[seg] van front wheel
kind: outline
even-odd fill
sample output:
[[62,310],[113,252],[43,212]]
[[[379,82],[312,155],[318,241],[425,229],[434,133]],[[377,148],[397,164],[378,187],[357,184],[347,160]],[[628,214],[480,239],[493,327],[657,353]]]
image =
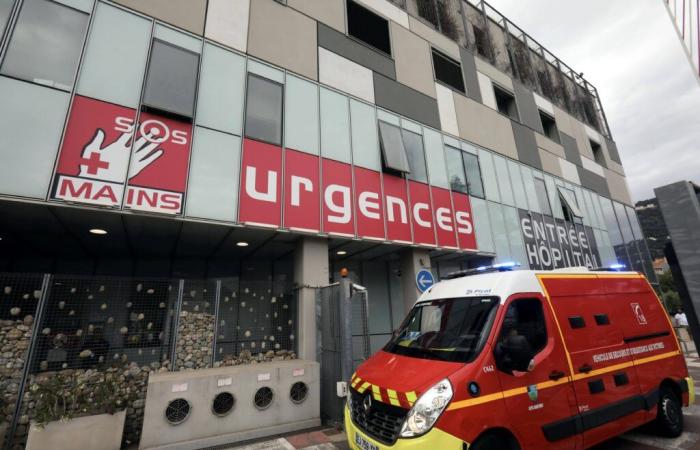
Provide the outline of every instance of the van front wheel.
[[519,446],[512,437],[499,433],[493,433],[489,432],[478,439],[473,445],[468,448],[471,450],[520,450]]
[[683,416],[681,402],[674,392],[666,387],[661,387],[656,422],[656,430],[662,436],[675,438],[681,435],[683,431]]

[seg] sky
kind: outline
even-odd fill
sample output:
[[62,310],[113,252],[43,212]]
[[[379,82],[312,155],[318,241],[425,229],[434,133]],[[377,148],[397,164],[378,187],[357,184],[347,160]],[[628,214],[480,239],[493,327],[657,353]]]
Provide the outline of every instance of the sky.
[[577,72],[584,72],[584,77],[598,89],[613,137],[619,149],[633,201],[654,197],[653,188],[687,179],[700,185],[700,86],[694,76],[662,0],[587,0],[583,2],[568,0],[489,0],[490,4]]

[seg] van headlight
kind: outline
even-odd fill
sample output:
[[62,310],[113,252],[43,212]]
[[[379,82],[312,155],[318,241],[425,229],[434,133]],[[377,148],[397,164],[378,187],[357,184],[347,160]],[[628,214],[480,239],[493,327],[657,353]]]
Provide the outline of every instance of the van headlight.
[[426,433],[431,429],[451,400],[453,395],[453,390],[449,379],[444,379],[433,386],[420,397],[410,410],[403,424],[400,435],[402,437],[415,437],[420,436]]

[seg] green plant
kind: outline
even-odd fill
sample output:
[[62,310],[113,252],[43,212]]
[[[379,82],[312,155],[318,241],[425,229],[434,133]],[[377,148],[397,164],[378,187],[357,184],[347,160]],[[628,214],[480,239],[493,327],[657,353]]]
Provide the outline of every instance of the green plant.
[[36,380],[31,386],[31,390],[36,402],[33,420],[41,427],[52,421],[66,421],[78,417],[105,413],[112,414],[123,408],[132,399],[133,394],[122,390],[114,374],[94,374],[90,377],[85,373],[81,376],[74,373],[66,374],[58,373],[40,381]]

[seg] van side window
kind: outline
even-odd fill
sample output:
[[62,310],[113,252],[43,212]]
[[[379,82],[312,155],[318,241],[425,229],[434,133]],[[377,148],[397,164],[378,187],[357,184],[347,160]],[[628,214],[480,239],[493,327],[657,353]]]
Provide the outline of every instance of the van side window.
[[534,355],[543,350],[547,342],[547,330],[541,300],[533,299],[517,300],[510,304],[505,316],[499,340],[499,343],[509,336],[514,335],[524,336],[527,340],[532,350]]

